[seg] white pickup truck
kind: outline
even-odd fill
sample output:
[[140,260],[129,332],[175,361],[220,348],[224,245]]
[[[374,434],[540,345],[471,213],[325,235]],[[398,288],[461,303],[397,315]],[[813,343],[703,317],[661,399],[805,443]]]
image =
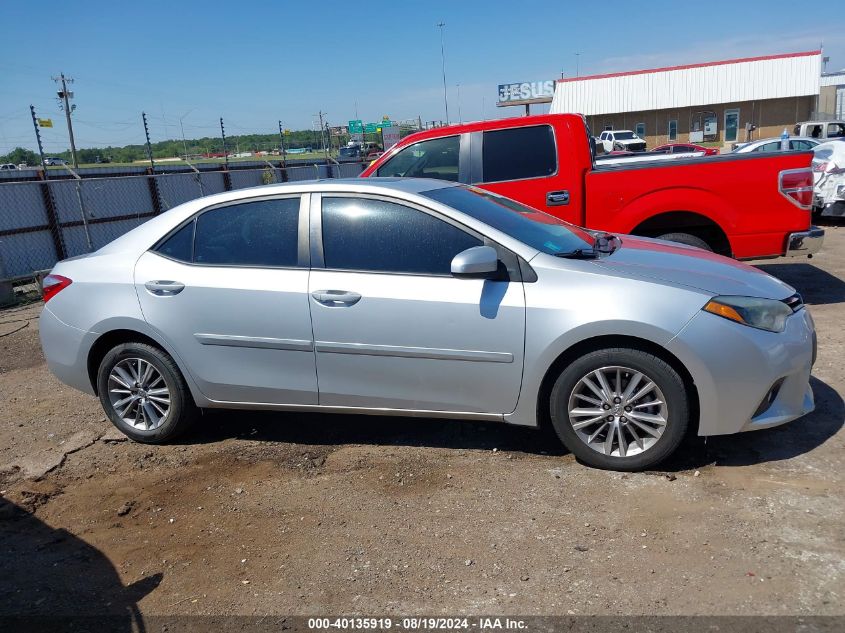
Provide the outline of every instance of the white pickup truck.
[[601,133],[597,140],[597,144],[602,144],[606,153],[617,150],[628,151],[646,151],[646,142],[633,131],[629,130],[606,130]]

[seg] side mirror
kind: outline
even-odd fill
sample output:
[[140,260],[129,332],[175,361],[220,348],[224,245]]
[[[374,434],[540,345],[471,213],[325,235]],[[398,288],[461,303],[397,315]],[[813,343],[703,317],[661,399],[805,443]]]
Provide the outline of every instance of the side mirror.
[[478,246],[467,249],[456,255],[451,262],[451,272],[453,276],[460,278],[470,278],[493,279],[498,276],[499,262],[496,250],[490,246]]

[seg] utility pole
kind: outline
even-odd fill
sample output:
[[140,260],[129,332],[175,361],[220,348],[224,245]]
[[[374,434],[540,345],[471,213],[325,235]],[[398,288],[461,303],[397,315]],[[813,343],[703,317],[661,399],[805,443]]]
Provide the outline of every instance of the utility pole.
[[226,139],[223,119],[221,116],[220,121],[221,132],[223,147],[224,161],[227,168],[228,168],[228,153],[226,147]]
[[580,53],[575,53],[576,59],[576,77],[580,77]]
[[281,153],[283,164],[286,159],[286,153],[285,148],[283,128],[282,122],[280,119],[278,123],[279,124],[280,146]]
[[446,119],[446,124],[449,125],[448,100],[446,83],[445,62],[444,31],[445,22],[442,21],[436,24],[440,29],[442,70],[443,84]]
[[323,116],[328,113],[323,113],[322,111],[318,111],[319,122],[320,128],[320,141],[324,151],[326,160],[328,163],[328,147],[327,149],[324,135],[326,131],[323,121]]
[[146,147],[148,158],[150,162],[151,168],[154,173],[155,167],[151,146],[149,133],[147,120],[145,112],[142,112],[142,117],[145,134],[146,142]]
[[41,163],[45,179],[47,179],[47,172],[44,155],[40,132],[38,124],[34,106],[30,104],[30,107],[37,143],[38,148],[41,160]]
[[71,106],[69,100],[73,97],[73,93],[67,90],[67,83],[72,83],[75,81],[71,78],[66,78],[62,72],[59,77],[51,77],[56,82],[61,82],[62,89],[57,92],[60,102],[60,107],[65,111],[74,168],[78,170],[79,166],[76,151],[71,119],[71,113],[76,107],[75,105]]
[[191,109],[180,117],[179,118],[182,137],[183,142],[184,156],[185,161],[188,162],[188,153],[185,135],[184,131],[183,120],[191,113],[196,109]]

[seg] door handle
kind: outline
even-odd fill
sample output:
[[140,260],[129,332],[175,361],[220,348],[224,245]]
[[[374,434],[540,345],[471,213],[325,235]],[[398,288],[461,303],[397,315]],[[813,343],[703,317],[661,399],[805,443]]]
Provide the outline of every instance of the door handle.
[[180,282],[168,280],[155,280],[153,281],[149,281],[144,284],[146,289],[152,294],[158,296],[172,296],[180,293],[186,286]]
[[556,191],[548,192],[546,198],[546,202],[548,206],[555,206],[568,205],[570,200],[570,194],[568,190],[563,190],[561,191]]
[[330,307],[351,306],[356,304],[361,298],[360,294],[353,292],[337,290],[319,290],[311,293],[311,295],[317,302]]

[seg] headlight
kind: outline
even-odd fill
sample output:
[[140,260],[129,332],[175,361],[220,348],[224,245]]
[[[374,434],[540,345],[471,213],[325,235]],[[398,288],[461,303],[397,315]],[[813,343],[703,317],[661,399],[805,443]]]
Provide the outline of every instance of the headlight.
[[704,306],[704,310],[722,317],[748,326],[773,332],[782,332],[785,327],[787,317],[793,314],[793,310],[782,301],[742,296],[717,296],[712,299]]

